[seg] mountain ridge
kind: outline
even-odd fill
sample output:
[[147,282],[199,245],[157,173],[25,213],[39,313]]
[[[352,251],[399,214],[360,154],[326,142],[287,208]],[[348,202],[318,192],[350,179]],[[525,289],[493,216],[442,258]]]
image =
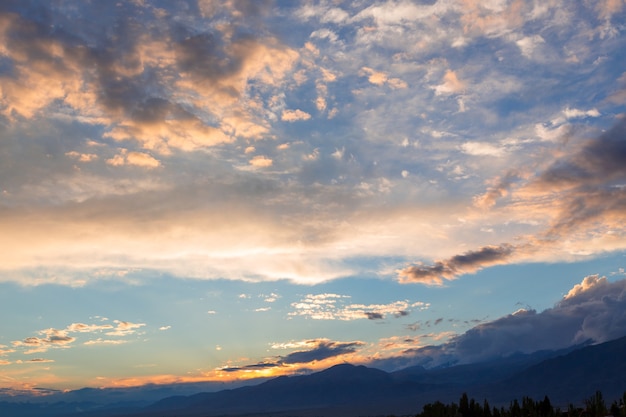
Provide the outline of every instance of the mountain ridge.
[[566,407],[570,403],[579,404],[599,389],[608,400],[619,398],[626,390],[626,336],[605,343],[573,347],[559,351],[547,351],[516,355],[491,361],[430,370],[419,367],[410,367],[392,373],[360,365],[340,364],[312,374],[278,377],[253,385],[218,391],[165,397],[148,405],[129,402],[103,405],[88,402],[54,403],[47,408],[40,404],[27,404],[21,408],[14,404],[0,404],[0,414],[9,409],[11,417],[198,417],[241,416],[344,417],[391,415],[416,415],[425,404],[439,401],[446,403],[457,401],[463,393],[479,400],[486,399],[493,405],[505,405],[520,397],[543,398],[546,394],[553,403]]

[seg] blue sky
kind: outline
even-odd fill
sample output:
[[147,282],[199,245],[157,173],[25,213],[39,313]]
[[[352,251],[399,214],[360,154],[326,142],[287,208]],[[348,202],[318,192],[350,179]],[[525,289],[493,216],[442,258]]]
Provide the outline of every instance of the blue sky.
[[520,351],[565,347],[590,339],[600,342],[626,334],[625,250],[626,198],[626,86],[625,3],[620,0],[589,2],[537,1],[331,1],[305,2],[189,1],[136,1],[117,2],[9,1],[0,6],[0,309],[0,389],[12,390],[239,379],[308,372],[346,361],[393,369],[418,364],[462,363]]

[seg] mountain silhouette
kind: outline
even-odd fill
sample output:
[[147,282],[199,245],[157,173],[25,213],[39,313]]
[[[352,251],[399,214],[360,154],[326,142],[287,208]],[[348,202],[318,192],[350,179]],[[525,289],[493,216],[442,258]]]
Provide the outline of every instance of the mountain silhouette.
[[[601,391],[608,404],[626,391],[626,337],[601,344],[576,346],[562,351],[543,351],[530,354],[518,354],[481,363],[454,366],[442,369],[428,369],[413,367],[390,373],[377,369],[347,364],[336,365],[323,371],[307,375],[278,377],[256,385],[191,395],[170,396],[145,407],[129,402],[105,405],[79,401],[54,403],[49,405],[26,403],[0,403],[0,415],[15,417],[175,417],[215,417],[219,416],[274,417],[346,417],[392,415],[416,415],[425,404],[440,401],[445,403],[456,402],[464,392],[477,400],[488,399],[492,405],[508,405],[514,399],[520,399],[524,396],[541,400],[546,394],[554,404],[565,410],[570,403],[580,405],[597,391]],[[94,391],[84,389],[83,394],[93,400]],[[75,390],[70,398],[79,399],[81,392]]]

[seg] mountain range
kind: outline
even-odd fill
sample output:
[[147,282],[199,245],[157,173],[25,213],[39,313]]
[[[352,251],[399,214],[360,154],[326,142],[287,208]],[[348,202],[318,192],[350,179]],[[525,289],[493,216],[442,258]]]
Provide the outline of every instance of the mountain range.
[[601,391],[608,402],[618,398],[626,391],[626,336],[603,344],[582,345],[559,351],[542,351],[531,354],[518,354],[485,362],[434,369],[413,367],[393,372],[348,364],[337,365],[320,372],[308,375],[279,377],[253,385],[211,392],[202,392],[191,395],[166,395],[176,391],[176,387],[164,388],[152,387],[152,396],[164,395],[157,401],[150,401],[145,391],[136,390],[134,398],[130,393],[114,402],[111,394],[108,402],[98,401],[97,391],[106,394],[106,390],[75,390],[54,403],[16,402],[0,401],[0,415],[15,417],[157,417],[164,417],[269,416],[280,417],[414,415],[421,411],[423,405],[437,401],[447,403],[457,401],[464,392],[480,401],[487,399],[493,405],[507,405],[514,399],[520,399],[524,396],[542,399],[546,394],[555,406],[565,410],[570,403],[579,405],[597,391]]

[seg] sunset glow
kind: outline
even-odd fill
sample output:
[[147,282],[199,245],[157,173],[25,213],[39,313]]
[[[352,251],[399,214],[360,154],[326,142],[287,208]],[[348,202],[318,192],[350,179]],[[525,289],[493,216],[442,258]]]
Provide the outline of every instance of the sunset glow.
[[208,381],[233,381],[308,373],[343,363],[361,364],[386,370],[476,361],[519,352],[564,348],[589,339],[601,343],[626,334],[626,2],[610,0],[590,2],[493,0],[241,1],[184,0],[177,2],[142,0],[109,2],[5,0],[0,6],[0,388],[4,392]]

